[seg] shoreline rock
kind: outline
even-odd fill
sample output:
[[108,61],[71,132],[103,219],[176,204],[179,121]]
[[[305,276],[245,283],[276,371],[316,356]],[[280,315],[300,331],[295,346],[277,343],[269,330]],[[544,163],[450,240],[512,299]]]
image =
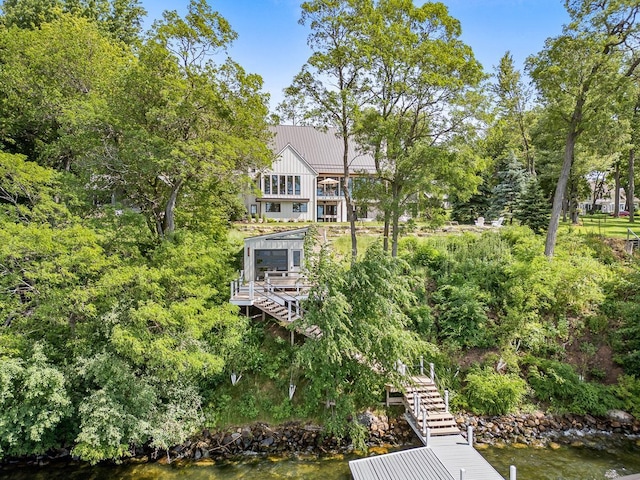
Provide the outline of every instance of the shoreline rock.
[[[478,416],[460,411],[455,416],[462,435],[466,437],[467,427],[473,427],[475,441],[479,448],[513,446],[539,448],[557,448],[561,445],[575,444],[597,446],[597,439],[606,438],[610,441],[627,439],[640,441],[640,421],[622,412],[614,412],[606,418],[598,418],[588,415],[553,415],[540,412],[499,416]],[[206,430],[182,444],[170,448],[168,457],[173,461],[193,461],[211,464],[221,461],[252,457],[287,456],[311,457],[357,453],[350,439],[341,439],[323,435],[323,427],[309,422],[289,422],[279,425],[260,423],[227,428],[215,431]],[[402,416],[394,417],[367,411],[358,416],[357,420],[367,428],[369,433],[365,443],[372,454],[379,454],[391,449],[420,444],[419,440]],[[1,469],[12,469],[24,466],[44,466],[54,463],[77,463],[78,459],[71,457],[68,449],[62,449],[36,457],[5,459],[0,464]],[[135,450],[132,457],[123,459],[123,463],[168,462],[167,452],[154,450],[148,447],[140,447]]]

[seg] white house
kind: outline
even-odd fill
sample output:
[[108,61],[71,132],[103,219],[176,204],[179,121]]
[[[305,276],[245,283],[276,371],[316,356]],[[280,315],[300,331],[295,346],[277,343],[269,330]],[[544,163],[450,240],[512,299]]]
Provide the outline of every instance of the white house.
[[[343,163],[343,142],[334,129],[321,130],[310,126],[299,126],[280,125],[271,128],[274,135],[271,146],[275,159],[270,169],[257,173],[255,180],[260,193],[247,195],[243,198],[249,215],[282,220],[295,221],[339,222],[347,221],[346,202],[341,188],[344,170]],[[371,155],[362,151],[354,141],[349,142],[349,151],[350,187],[360,178],[365,178],[375,173],[374,159]],[[375,213],[365,205],[358,205],[355,212],[359,219],[374,219]]]

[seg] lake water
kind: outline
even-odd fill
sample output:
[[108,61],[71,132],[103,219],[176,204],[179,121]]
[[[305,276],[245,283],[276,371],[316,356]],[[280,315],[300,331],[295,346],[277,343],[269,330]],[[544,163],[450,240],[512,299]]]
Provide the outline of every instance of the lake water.
[[[184,463],[168,465],[152,464],[89,467],[80,465],[50,466],[37,469],[29,468],[20,468],[9,471],[0,471],[0,480],[105,480],[109,479],[134,480],[206,480],[257,479],[262,480],[291,479],[318,480],[346,480],[351,478],[347,461],[356,457],[334,456],[325,458],[309,457],[279,458],[275,457],[246,459],[236,462],[216,463]],[[581,447],[564,446],[557,450],[530,448],[520,449],[512,447],[499,448],[493,447],[480,453],[507,479],[510,465],[516,465],[518,472],[518,480],[604,480],[640,472],[640,442],[636,440],[622,441],[593,442]]]

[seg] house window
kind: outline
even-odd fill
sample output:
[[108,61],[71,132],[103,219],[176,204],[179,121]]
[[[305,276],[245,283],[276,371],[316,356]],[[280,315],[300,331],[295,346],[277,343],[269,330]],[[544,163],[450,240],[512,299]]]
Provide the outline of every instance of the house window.
[[297,175],[266,175],[264,182],[264,194],[279,195],[301,195],[301,176]]
[[294,250],[293,249],[292,254],[293,267],[300,267],[301,265],[301,257],[302,251],[300,250]]
[[280,203],[266,202],[265,205],[265,211],[271,213],[279,213],[281,210],[281,205]]
[[257,204],[251,204],[250,207],[250,214],[252,215],[256,215],[258,213],[257,208]]
[[293,212],[296,213],[306,213],[308,210],[308,205],[305,201],[305,203],[301,202],[294,202],[293,205]]

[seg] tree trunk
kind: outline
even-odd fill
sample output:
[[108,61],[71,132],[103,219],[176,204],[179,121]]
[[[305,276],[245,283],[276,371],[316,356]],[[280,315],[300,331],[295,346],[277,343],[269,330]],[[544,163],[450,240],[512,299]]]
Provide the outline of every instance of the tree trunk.
[[353,264],[357,258],[357,246],[356,225],[353,202],[349,188],[349,181],[350,177],[349,166],[349,160],[348,129],[344,124],[342,129],[343,139],[343,182],[342,186],[347,210],[347,219],[350,225],[351,243],[352,248],[351,251],[352,256],[351,260]]
[[569,199],[569,209],[571,221],[573,225],[578,224],[578,209],[577,186],[577,182],[572,181],[570,190]]
[[617,162],[615,166],[614,179],[615,184],[614,191],[614,211],[613,213],[615,217],[619,217],[620,207],[620,200],[619,202],[620,194],[620,174],[619,165]]
[[183,183],[182,179],[173,184],[170,195],[165,207],[163,223],[162,224],[162,237],[172,234],[175,230],[175,206],[177,201],[177,197],[180,189]]
[[392,203],[393,207],[392,214],[393,223],[392,234],[392,257],[397,257],[398,248],[399,228],[399,216],[401,215],[400,206],[401,187],[397,185],[392,185]]
[[553,257],[558,230],[560,217],[563,205],[564,196],[567,186],[572,166],[576,141],[579,135],[577,128],[582,112],[582,108],[584,104],[584,100],[579,100],[576,105],[572,119],[566,139],[563,163],[561,171],[555,191],[553,201],[551,216],[545,244],[545,255],[550,258]]
[[599,173],[594,183],[594,187],[593,194],[591,210],[592,213],[596,211],[597,201],[598,198],[601,198],[603,189],[604,181],[606,177],[606,173],[603,173],[601,177]]
[[635,155],[635,149],[631,148],[629,156],[628,187],[627,191],[627,195],[629,206],[629,223],[634,223],[634,218],[635,204],[634,200],[635,196],[634,171]]
[[389,250],[389,242],[390,220],[390,214],[389,209],[385,209],[384,214],[384,219],[383,242],[383,250],[386,252],[390,251]]
[[399,219],[400,213],[396,210],[393,214],[393,219],[392,242],[392,257],[397,257],[398,249],[399,225]]

